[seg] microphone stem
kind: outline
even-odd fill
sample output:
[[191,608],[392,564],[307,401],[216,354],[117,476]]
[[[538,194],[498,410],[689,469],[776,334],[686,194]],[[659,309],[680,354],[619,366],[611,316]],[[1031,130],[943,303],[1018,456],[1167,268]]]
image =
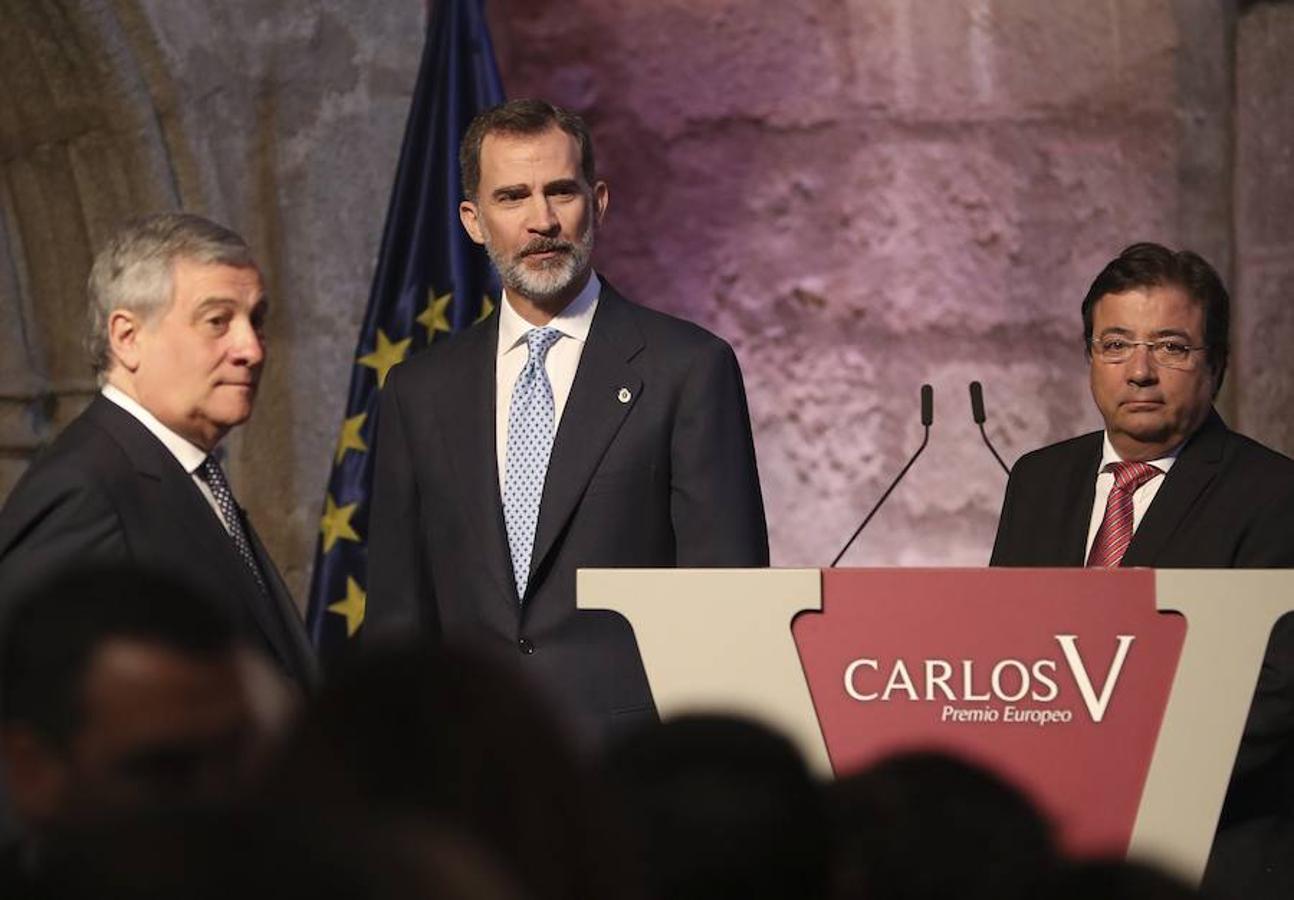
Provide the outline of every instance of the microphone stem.
[[866,517],[839,552],[829,567],[834,569],[841,559],[861,532],[872,519],[888,497],[927,446],[930,430],[930,425],[924,425],[924,434],[920,446],[892,482]]
[[978,426],[984,442],[1003,470],[1009,477],[1010,473],[1010,469],[1002,459],[992,444],[987,436],[984,423],[980,422]]

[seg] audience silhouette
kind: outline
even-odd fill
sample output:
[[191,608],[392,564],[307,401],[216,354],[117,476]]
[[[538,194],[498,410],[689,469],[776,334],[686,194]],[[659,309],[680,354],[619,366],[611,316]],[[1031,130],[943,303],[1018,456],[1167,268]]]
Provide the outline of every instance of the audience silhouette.
[[716,714],[679,717],[630,734],[597,757],[577,755],[561,724],[512,663],[458,648],[416,642],[375,648],[339,669],[292,719],[291,695],[243,639],[229,607],[168,576],[99,567],[67,574],[20,598],[0,597],[0,761],[20,834],[0,850],[0,898],[171,900],[286,898],[381,900],[701,900],[981,900],[1179,899],[1201,895],[1151,867],[1121,861],[1068,859],[1058,848],[1051,824],[1024,794],[999,776],[964,760],[928,750],[893,756],[828,783],[814,776],[791,741],[757,722]]

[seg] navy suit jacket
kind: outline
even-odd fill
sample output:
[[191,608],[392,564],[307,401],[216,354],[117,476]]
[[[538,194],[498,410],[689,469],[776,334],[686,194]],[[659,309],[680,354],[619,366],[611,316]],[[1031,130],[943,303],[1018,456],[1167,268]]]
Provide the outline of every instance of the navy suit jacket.
[[265,597],[212,508],[169,450],[130,413],[99,395],[28,468],[0,511],[0,601],[43,578],[76,565],[95,563],[133,565],[172,575],[227,605],[252,643],[261,647],[288,677],[304,686],[314,679],[316,662],[285,584],[245,516],[242,520],[271,596]]
[[[1215,411],[1187,441],[1134,534],[1121,565],[1161,568],[1294,568],[1294,461],[1228,428]],[[1285,616],[1274,627],[1238,755],[1206,884],[1221,890],[1224,896],[1290,896],[1293,887],[1294,811],[1294,616]],[[1095,432],[1024,455],[1011,470],[991,561],[994,566],[1083,566],[1102,445],[1102,432]]]
[[504,526],[497,465],[495,403],[498,314],[432,348],[391,371],[381,399],[369,544],[367,634],[413,629],[450,641],[485,647],[523,667],[570,714],[576,728],[595,739],[653,717],[654,708],[631,628],[617,613],[575,610],[575,573],[579,567],[752,567],[768,565],[767,534],[743,383],[735,356],[727,343],[696,326],[623,299],[605,282],[553,446],[543,492],[526,596],[517,597]]

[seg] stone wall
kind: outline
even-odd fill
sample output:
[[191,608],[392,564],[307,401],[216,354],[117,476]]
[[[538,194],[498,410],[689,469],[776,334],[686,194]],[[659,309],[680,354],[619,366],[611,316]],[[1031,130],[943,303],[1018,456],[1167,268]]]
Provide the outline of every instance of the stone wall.
[[703,322],[735,343],[747,374],[776,565],[826,563],[919,441],[918,385],[928,381],[936,390],[936,423],[928,450],[846,562],[873,565],[980,565],[988,559],[1004,478],[970,421],[967,382],[983,382],[994,440],[1009,461],[1027,449],[1097,426],[1087,394],[1077,307],[1094,274],[1124,245],[1140,238],[1195,245],[1226,269],[1230,263],[1230,17],[1221,4],[987,2],[607,3],[588,1],[554,7],[510,3],[503,56],[509,92],[543,94],[587,112],[597,129],[613,194],[601,266],[628,294]]
[[1294,362],[1294,217],[1294,79],[1290,77],[1289,47],[1294,46],[1294,4],[1257,4],[1241,18],[1237,39],[1236,106],[1237,132],[1235,185],[1237,259],[1235,289],[1239,302],[1234,325],[1237,362],[1237,418],[1242,428],[1258,439],[1294,455]]
[[[1032,0],[807,0],[791,3],[726,0],[494,0],[489,13],[508,95],[543,95],[585,113],[593,127],[612,202],[598,265],[630,297],[701,322],[734,343],[746,372],[776,565],[825,565],[919,440],[918,385],[936,387],[936,423],[925,455],[845,561],[857,565],[981,565],[987,558],[1004,480],[970,420],[966,382],[984,382],[991,435],[1009,462],[1030,448],[1092,427],[1077,306],[1094,273],[1127,242],[1144,238],[1201,249],[1233,280],[1238,348],[1223,408],[1245,428],[1289,452],[1294,429],[1282,416],[1294,384],[1285,355],[1294,320],[1281,299],[1293,283],[1291,66],[1282,52],[1294,35],[1294,6],[1157,0],[1043,3]],[[91,387],[77,353],[82,281],[93,248],[120,217],[147,209],[183,206],[224,221],[246,234],[265,266],[273,300],[271,359],[256,416],[231,442],[231,479],[299,595],[305,594],[324,485],[421,45],[422,3],[255,0],[202,4],[150,0],[0,0],[0,438],[0,490],[7,490],[27,456],[83,404]]]

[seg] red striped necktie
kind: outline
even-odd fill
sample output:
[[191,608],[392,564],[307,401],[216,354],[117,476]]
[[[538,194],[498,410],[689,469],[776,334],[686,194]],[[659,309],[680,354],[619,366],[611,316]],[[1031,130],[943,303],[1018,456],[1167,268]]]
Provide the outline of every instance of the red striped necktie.
[[1144,462],[1114,462],[1106,465],[1103,470],[1114,473],[1114,484],[1110,491],[1103,519],[1095,536],[1086,565],[1090,567],[1118,567],[1132,539],[1134,518],[1133,495],[1141,486],[1162,473],[1158,468]]

